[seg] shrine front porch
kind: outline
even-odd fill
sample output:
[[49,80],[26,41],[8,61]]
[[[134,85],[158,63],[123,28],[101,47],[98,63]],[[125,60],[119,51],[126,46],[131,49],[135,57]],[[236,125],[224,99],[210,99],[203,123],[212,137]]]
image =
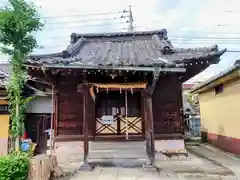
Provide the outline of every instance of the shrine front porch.
[[[160,171],[159,175],[165,174],[170,172],[181,177],[184,177],[192,179],[215,179],[216,175],[217,177],[232,178],[232,172],[227,168],[221,165],[219,165],[203,157],[200,157],[190,152],[188,157],[182,156],[177,157],[177,156],[170,158],[162,154],[157,152],[156,155],[156,164]],[[137,171],[142,172],[141,168],[137,168],[144,162],[143,157],[138,159],[124,159],[125,162],[128,162],[124,165],[129,166],[131,162],[131,164],[135,164],[136,166],[135,168],[129,167],[119,167],[108,166],[114,163],[121,163],[115,159],[115,162],[104,158],[100,159],[103,163],[98,165],[93,172],[78,172],[79,168],[83,162],[83,141],[73,141],[71,142],[57,142],[56,146],[57,146],[55,153],[58,158],[59,165],[66,171],[74,174],[75,180],[78,176],[80,180],[83,177],[87,178],[89,176],[84,176],[87,174],[92,177],[99,169],[103,172],[116,169],[119,173],[127,169],[130,177],[135,176],[134,172]],[[156,151],[160,151],[158,140],[156,140],[155,145]],[[91,158],[91,150],[90,151],[90,161],[94,161]],[[220,152],[213,152],[217,156]],[[91,149],[92,143],[90,140],[90,149]],[[200,146],[196,148],[202,148]],[[109,173],[106,174],[109,175]]]

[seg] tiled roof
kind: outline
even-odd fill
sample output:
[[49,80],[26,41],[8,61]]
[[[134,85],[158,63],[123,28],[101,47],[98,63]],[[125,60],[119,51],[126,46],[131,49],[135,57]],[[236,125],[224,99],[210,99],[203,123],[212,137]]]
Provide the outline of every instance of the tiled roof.
[[127,66],[147,66],[162,65],[162,64],[170,66],[180,63],[198,60],[219,58],[225,51],[226,49],[219,51],[216,45],[211,47],[195,48],[186,49],[180,48],[174,48],[167,36],[167,31],[165,29],[157,31],[129,32],[100,34],[71,34],[71,42],[67,49],[59,53],[35,56],[30,56],[28,59],[28,64],[36,65],[49,64],[66,64],[93,65]]
[[[8,78],[11,71],[11,65],[9,64],[0,64],[0,88],[5,88],[7,84]],[[27,81],[32,81],[45,84],[47,83],[41,79],[35,78],[28,76],[27,79],[28,77]],[[35,92],[40,92],[40,90],[37,90],[33,87],[27,84],[26,85],[27,89],[31,89],[37,91]]]
[[5,70],[0,68],[0,87],[5,87],[7,84],[8,74]]
[[234,71],[238,69],[240,69],[240,60],[237,60],[234,64],[234,65],[224,71],[223,71],[215,76],[214,76],[206,81],[203,82],[198,84],[196,86],[195,85],[191,91],[191,93],[193,93],[208,85],[214,81],[215,81],[225,76]]

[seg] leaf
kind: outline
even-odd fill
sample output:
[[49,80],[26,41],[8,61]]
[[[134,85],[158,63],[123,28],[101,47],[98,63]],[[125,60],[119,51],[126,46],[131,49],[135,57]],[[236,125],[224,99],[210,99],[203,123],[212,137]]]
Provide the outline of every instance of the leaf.
[[[32,34],[37,31],[41,30],[43,26],[36,8],[33,3],[28,3],[24,0],[8,0],[9,6],[1,9],[0,12],[0,44],[4,44],[0,49],[4,54],[10,55],[11,59],[10,61],[12,70],[7,87],[8,97],[10,109],[10,114],[12,122],[10,131],[13,138],[22,135],[24,124],[24,113],[26,109],[26,105],[32,98],[23,99],[22,95],[24,86],[26,82],[27,74],[26,69],[24,65],[26,56],[33,51],[34,48],[37,47],[37,42],[35,38]],[[16,109],[17,104],[18,108]]]
[[6,47],[1,47],[1,52],[8,55],[12,56],[14,53],[15,52],[11,49]]

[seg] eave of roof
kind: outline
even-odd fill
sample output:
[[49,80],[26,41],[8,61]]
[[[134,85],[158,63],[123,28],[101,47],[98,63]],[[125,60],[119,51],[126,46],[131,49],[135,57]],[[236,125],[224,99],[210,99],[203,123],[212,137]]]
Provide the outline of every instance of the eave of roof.
[[[0,88],[5,89],[6,89],[7,83],[9,77],[9,73],[6,71],[2,69],[0,69]],[[35,93],[35,95],[42,96],[47,96],[50,94],[41,91],[27,84],[26,83],[25,87],[30,90],[33,90]],[[37,80],[36,78],[32,78],[28,77],[28,81],[37,81],[37,82],[45,84],[47,84],[47,82],[41,81],[40,80],[38,81]],[[48,85],[50,85],[49,83]]]
[[[67,48],[67,49],[59,53],[40,55],[33,55],[28,57],[26,65],[40,66],[40,67],[44,65],[56,67],[56,64],[60,65],[59,67],[63,66],[65,68],[67,64],[69,69],[74,63],[73,68],[84,66],[86,66],[86,69],[91,69],[90,66],[95,65],[94,69],[99,66],[103,67],[104,66],[108,69],[113,66],[121,69],[130,66],[130,70],[137,67],[147,67],[144,69],[149,69],[149,66],[161,65],[174,66],[184,63],[198,63],[197,60],[201,61],[210,60],[209,64],[218,63],[212,59],[218,59],[227,49],[218,50],[217,45],[199,48],[190,48],[186,49],[182,48],[174,48],[167,36],[167,32],[166,29],[156,31],[128,32],[105,33],[91,34],[77,34],[75,33],[71,34],[71,43]],[[128,45],[129,49],[120,49]],[[124,50],[124,52],[119,52]]]
[[214,76],[211,78],[199,84],[198,84],[194,87],[193,88],[190,93],[199,93],[202,89],[211,84],[217,80],[225,76],[226,76],[231,73],[235,71],[236,70],[240,69],[240,61],[238,60],[237,60],[234,65],[218,74],[215,76]]
[[183,91],[184,90],[188,90],[194,87],[195,85],[195,83],[183,83],[182,86]]
[[0,86],[1,88],[5,88],[7,84],[8,74],[4,69],[0,69]]
[[[117,70],[134,71],[143,71],[150,72],[154,71],[171,72],[186,72],[186,68],[182,67],[165,67],[153,66],[149,67],[133,66],[106,66],[88,65],[70,64],[45,64],[41,67],[42,69],[49,68],[54,68],[71,69],[80,69],[105,70]],[[37,68],[39,66],[27,65],[28,67]]]
[[125,32],[119,32],[103,33],[86,33],[84,34],[72,33],[72,36],[79,37],[86,37],[84,38],[93,37],[107,37],[120,36],[124,36],[141,35],[149,35],[153,34],[166,33],[167,31],[166,29],[162,29],[160,30],[145,31],[141,31]]

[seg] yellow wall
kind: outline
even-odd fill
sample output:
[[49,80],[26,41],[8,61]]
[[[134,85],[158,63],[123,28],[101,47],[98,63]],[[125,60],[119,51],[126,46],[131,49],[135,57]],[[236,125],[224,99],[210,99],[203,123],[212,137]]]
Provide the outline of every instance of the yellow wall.
[[0,138],[8,138],[9,123],[9,115],[0,115]]
[[236,80],[228,84],[224,84],[223,92],[219,94],[215,95],[214,88],[207,91],[203,92],[199,94],[199,98],[201,118],[201,124],[203,131],[207,131],[208,133],[212,133],[220,135],[232,137],[236,138],[240,138],[240,84],[240,80]]
[[0,114],[0,156],[4,156],[7,155],[8,151],[8,140],[9,124],[9,115],[4,115]]
[[[7,114],[0,114],[0,138],[8,138],[9,122],[9,115]],[[0,105],[7,105],[8,103],[6,100],[0,99]]]

